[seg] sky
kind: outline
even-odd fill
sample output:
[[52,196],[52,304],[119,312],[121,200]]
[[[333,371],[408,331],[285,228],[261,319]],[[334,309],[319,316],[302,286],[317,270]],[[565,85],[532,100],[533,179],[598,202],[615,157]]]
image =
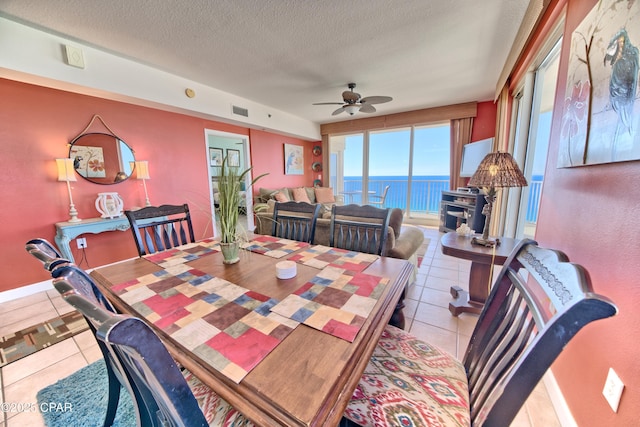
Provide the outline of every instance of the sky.
[[[369,176],[407,176],[409,171],[410,147],[410,129],[392,131],[374,132],[370,134],[371,146]],[[413,176],[449,176],[449,145],[450,137],[449,124],[444,125],[416,128],[414,147],[414,159]],[[550,132],[552,115],[550,111],[539,116],[536,146],[533,169],[533,175],[542,175],[546,166],[548,140]],[[344,170],[345,176],[362,176],[362,153],[363,135],[346,137],[345,163]]]

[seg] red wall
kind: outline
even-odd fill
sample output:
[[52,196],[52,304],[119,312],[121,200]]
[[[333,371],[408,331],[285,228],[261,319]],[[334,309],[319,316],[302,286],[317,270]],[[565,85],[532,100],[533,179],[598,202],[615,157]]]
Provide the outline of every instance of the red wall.
[[497,106],[493,101],[477,102],[477,115],[474,119],[471,140],[471,142],[479,141],[485,139],[495,137],[497,110]]
[[[617,316],[590,324],[579,333],[557,360],[552,369],[576,421],[579,426],[625,426],[638,425],[640,418],[640,363],[638,363],[640,335],[640,249],[637,220],[640,216],[640,186],[635,184],[640,181],[640,162],[636,161],[560,169],[556,168],[561,128],[562,107],[565,93],[571,34],[595,4],[595,0],[569,0],[559,70],[559,76],[547,166],[536,235],[536,239],[543,246],[561,249],[575,262],[583,265],[588,270],[595,291],[612,299],[620,309]],[[612,411],[601,394],[609,367],[613,367],[626,386],[617,414]],[[626,13],[622,7],[619,13]]]
[[[50,278],[38,262],[24,251],[24,245],[30,238],[43,237],[53,242],[55,233],[54,223],[69,220],[69,199],[65,183],[58,181],[54,159],[68,156],[68,143],[84,129],[95,114],[99,114],[110,128],[134,150],[137,160],[148,160],[151,179],[146,182],[152,205],[189,203],[197,239],[212,235],[205,128],[250,136],[253,162],[256,172],[270,172],[269,176],[256,185],[311,185],[313,178],[310,168],[313,143],[217,122],[184,115],[0,79],[0,145],[2,154],[0,158],[0,192],[3,208],[0,212],[0,220],[3,226],[0,256],[4,268],[0,280],[0,292],[42,281]],[[94,204],[98,192],[117,191],[123,199],[125,209],[144,205],[144,192],[141,181],[132,178],[116,185],[97,185],[77,176],[78,181],[72,183],[73,198],[80,217],[85,219],[99,216]],[[80,266],[90,268],[137,256],[131,233],[127,231],[85,235],[88,245],[86,250],[87,260]],[[302,176],[283,176],[283,142],[305,146],[305,160],[309,158],[309,170]],[[89,131],[106,131],[96,119]],[[72,250],[77,263],[83,258],[72,242]]]

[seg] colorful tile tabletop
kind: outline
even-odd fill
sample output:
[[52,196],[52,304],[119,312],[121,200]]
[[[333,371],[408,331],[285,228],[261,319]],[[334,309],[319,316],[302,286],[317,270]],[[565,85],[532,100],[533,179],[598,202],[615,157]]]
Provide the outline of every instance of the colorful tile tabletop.
[[241,245],[242,248],[253,252],[269,256],[273,258],[281,258],[309,245],[308,243],[296,241],[265,235],[256,235],[252,240]]
[[320,269],[331,266],[352,271],[362,271],[379,258],[379,255],[368,254],[325,246],[321,245],[315,245],[288,258],[290,260]]
[[212,239],[207,239],[195,243],[191,243],[179,246],[165,251],[159,252],[153,254],[145,255],[144,258],[164,268],[184,263],[195,260],[203,256],[209,255],[220,251],[219,242],[215,241]]
[[183,264],[179,264],[112,287],[117,294],[140,315],[168,334],[187,349],[232,380],[238,383],[278,345],[299,323],[269,310],[279,302],[261,294],[212,276]]

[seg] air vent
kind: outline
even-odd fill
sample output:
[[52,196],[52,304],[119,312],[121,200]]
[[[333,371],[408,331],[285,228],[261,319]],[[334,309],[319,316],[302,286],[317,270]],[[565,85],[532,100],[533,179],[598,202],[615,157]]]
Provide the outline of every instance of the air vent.
[[233,105],[232,108],[233,114],[240,115],[246,117],[248,117],[248,109],[240,107]]

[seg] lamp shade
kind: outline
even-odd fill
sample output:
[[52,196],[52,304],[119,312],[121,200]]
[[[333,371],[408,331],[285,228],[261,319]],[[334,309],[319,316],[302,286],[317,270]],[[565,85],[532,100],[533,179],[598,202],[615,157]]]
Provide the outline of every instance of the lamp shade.
[[137,179],[150,179],[149,170],[147,161],[135,161],[135,165],[136,175]]
[[527,181],[511,154],[504,152],[491,152],[482,161],[473,175],[470,179],[469,186],[494,188],[503,187],[522,187],[528,185]]
[[58,174],[58,181],[77,181],[75,174],[74,164],[74,160],[70,158],[64,158],[60,159],[56,159],[57,168]]

